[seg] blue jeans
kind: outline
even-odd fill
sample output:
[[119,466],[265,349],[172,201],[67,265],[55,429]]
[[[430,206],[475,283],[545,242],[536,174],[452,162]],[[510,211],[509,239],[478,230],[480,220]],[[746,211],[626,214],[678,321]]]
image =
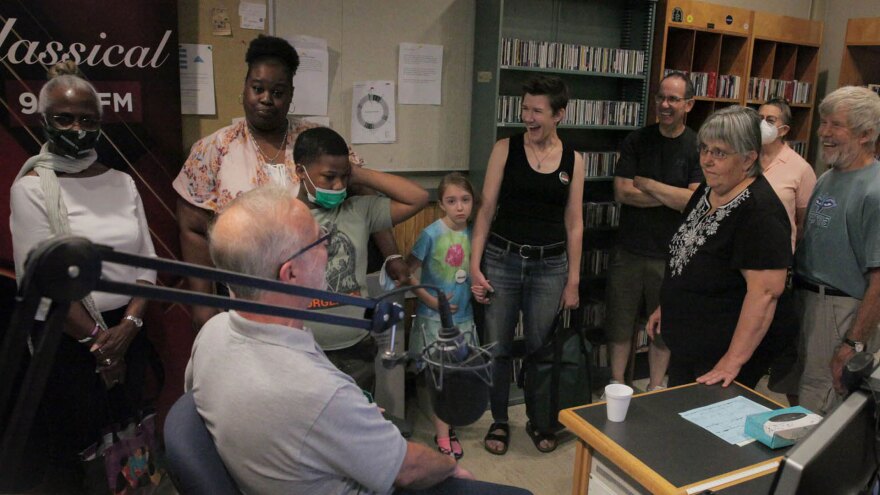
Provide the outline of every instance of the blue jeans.
[[493,421],[507,422],[508,418],[509,389],[512,378],[512,365],[511,356],[515,330],[521,310],[523,319],[523,330],[527,352],[531,353],[539,348],[546,340],[559,307],[568,272],[567,253],[541,258],[523,258],[516,252],[509,251],[487,243],[482,259],[482,272],[495,291],[490,304],[485,307],[485,342],[495,342],[492,352],[495,359],[493,370],[493,386],[489,392]]

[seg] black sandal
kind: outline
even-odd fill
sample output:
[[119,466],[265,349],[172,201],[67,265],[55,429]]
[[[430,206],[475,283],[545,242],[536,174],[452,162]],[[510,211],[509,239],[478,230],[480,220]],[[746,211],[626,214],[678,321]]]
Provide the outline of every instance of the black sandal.
[[[554,451],[558,445],[558,439],[555,433],[542,433],[533,428],[530,422],[526,422],[526,431],[529,436],[538,450],[543,453],[548,453]],[[546,441],[551,442],[551,447],[541,447],[541,441]]]
[[[433,438],[436,447],[439,452],[445,455],[454,457],[454,453],[452,449],[450,448],[446,448],[440,445],[438,439],[437,435],[436,434]],[[451,437],[450,440],[450,447],[451,445]]]
[[[496,455],[505,455],[508,449],[510,436],[510,428],[508,423],[493,422],[484,438],[484,448],[490,453]],[[499,450],[492,449],[485,443],[488,441],[496,441],[503,444],[503,448]],[[493,433],[497,430],[502,430],[503,434]]]
[[458,438],[457,438],[455,430],[453,428],[449,428],[448,433],[449,431],[450,448],[455,459],[457,460],[461,459],[464,455],[462,446]]

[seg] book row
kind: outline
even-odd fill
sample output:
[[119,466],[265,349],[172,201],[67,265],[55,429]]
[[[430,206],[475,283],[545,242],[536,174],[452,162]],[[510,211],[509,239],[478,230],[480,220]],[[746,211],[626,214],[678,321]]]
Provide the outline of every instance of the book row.
[[[641,109],[641,102],[622,101],[587,100],[571,99],[568,104],[562,125],[605,126],[638,126]],[[522,96],[498,96],[497,113],[496,117],[498,123],[521,123],[521,114]]]
[[522,40],[514,38],[503,38],[502,43],[500,65],[514,67],[528,67],[580,71],[600,72],[625,75],[643,75],[645,71],[645,51],[598,47],[547,41]]
[[585,303],[582,313],[584,318],[582,322],[583,328],[592,328],[599,327],[603,324],[605,316],[605,303],[601,301],[594,301],[590,300]]
[[690,72],[682,70],[668,69],[664,69],[664,77],[673,72],[680,72],[688,76],[694,86],[695,96],[715,98],[725,98],[734,99],[738,98],[741,85],[741,77],[736,75],[719,75],[715,72]]
[[620,204],[613,202],[586,202],[583,207],[584,215],[584,228],[602,228],[617,227],[619,223],[620,209]]
[[789,141],[788,144],[793,150],[806,159],[807,143],[803,141]]
[[785,98],[788,102],[793,103],[805,104],[810,102],[811,89],[812,83],[794,80],[790,81],[786,80],[751,77],[747,89],[747,99],[755,101],[766,101],[774,97]]
[[581,261],[581,271],[595,277],[602,276],[607,272],[611,257],[612,251],[607,249],[587,250]]
[[689,76],[695,88],[695,96],[699,96],[713,98],[725,98],[734,99],[738,98],[741,84],[741,77],[736,75],[719,75],[714,72],[692,72]]
[[619,157],[619,152],[609,151],[611,152],[580,152],[584,160],[585,166],[585,177],[609,177],[614,175],[615,166]]

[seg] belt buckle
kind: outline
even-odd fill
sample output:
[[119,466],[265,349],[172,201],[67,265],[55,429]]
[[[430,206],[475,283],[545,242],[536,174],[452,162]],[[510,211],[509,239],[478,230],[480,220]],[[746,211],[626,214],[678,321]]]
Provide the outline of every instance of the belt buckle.
[[524,255],[524,250],[527,250],[532,248],[532,246],[528,245],[521,245],[519,249],[519,255],[524,259],[528,259],[531,257],[525,254]]

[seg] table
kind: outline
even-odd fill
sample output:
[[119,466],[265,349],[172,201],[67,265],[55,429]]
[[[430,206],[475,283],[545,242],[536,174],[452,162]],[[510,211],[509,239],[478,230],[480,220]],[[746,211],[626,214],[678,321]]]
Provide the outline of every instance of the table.
[[[578,437],[574,466],[573,495],[587,494],[593,454],[597,452],[654,494],[696,494],[710,488],[717,491],[754,479],[750,484],[765,484],[765,477],[776,470],[787,449],[772,450],[757,441],[743,446],[731,445],[704,429],[682,418],[678,413],[736,397],[740,395],[772,409],[779,409],[782,405],[734,381],[727,389],[718,385],[708,386],[695,383],[637,395],[632,398],[625,422],[615,423],[607,420],[605,402],[567,409],[560,412],[559,421]],[[722,494],[736,491],[723,490]]]

